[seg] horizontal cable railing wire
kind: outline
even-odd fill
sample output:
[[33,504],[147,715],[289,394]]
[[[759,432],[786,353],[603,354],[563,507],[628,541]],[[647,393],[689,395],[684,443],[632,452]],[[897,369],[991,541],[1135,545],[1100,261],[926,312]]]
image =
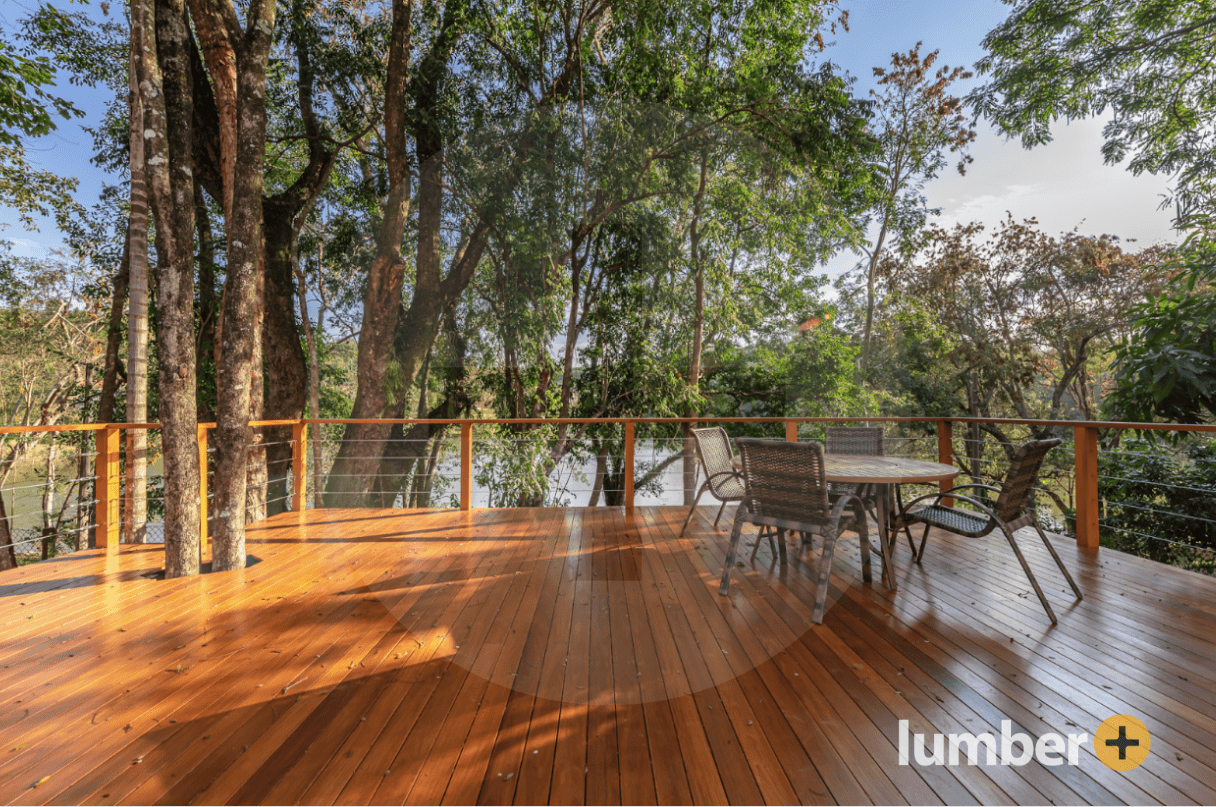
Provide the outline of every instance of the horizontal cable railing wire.
[[[247,510],[257,517],[290,508],[343,502],[363,507],[362,494],[342,490],[361,477],[374,489],[373,500],[398,507],[551,504],[570,506],[613,503],[686,504],[703,483],[703,472],[684,432],[689,419],[669,418],[571,419],[561,444],[555,419],[430,420],[432,436],[342,441],[348,422],[338,419],[257,422],[252,427],[278,426],[308,437],[304,447],[294,438],[254,442]],[[1038,508],[1048,508],[1064,525],[1074,523],[1075,493],[1082,486],[1073,473],[1083,459],[1072,445],[1071,435],[1099,434],[1102,471],[1084,483],[1101,485],[1101,527],[1115,534],[1144,536],[1206,551],[1172,533],[1155,537],[1136,529],[1137,522],[1112,518],[1117,512],[1205,529],[1216,521],[1202,510],[1178,512],[1167,504],[1176,493],[1212,494],[1215,490],[1181,475],[1136,479],[1136,473],[1109,473],[1121,463],[1178,463],[1196,480],[1216,464],[1206,450],[1147,450],[1133,439],[1122,445],[1105,430],[1193,433],[1204,437],[1216,427],[988,418],[975,441],[969,418],[691,418],[698,427],[721,423],[732,436],[753,435],[774,439],[822,440],[828,424],[881,424],[886,430],[886,454],[934,461],[945,444],[936,432],[942,422],[952,423],[947,460],[966,470],[958,482],[974,479],[998,486],[1011,451],[1033,435],[1050,433],[1066,439],[1050,456],[1035,491]],[[46,435],[75,431],[80,437],[59,440],[58,473],[52,481],[29,482],[37,462],[0,492],[18,504],[1,518],[26,547],[43,539],[16,533],[42,523],[41,497],[51,496],[60,528],[47,538],[61,538],[95,528],[81,523],[100,504],[88,489],[102,487],[98,478],[78,472],[106,460],[94,451],[95,433],[118,435],[117,470],[106,479],[108,503],[125,507],[127,431],[146,428],[149,436],[148,521],[155,523],[164,504],[163,479],[152,466],[160,463],[158,424],[113,424],[39,430]],[[333,466],[341,448],[354,452],[342,460],[374,465],[366,475]],[[1112,496],[1107,491],[1117,485],[1134,486],[1148,498]],[[472,457],[463,456],[462,435],[472,435]],[[266,469],[262,454],[295,455],[276,459]],[[217,453],[213,432],[210,437],[205,456]],[[627,433],[634,434],[633,446],[624,446]],[[417,420],[381,421],[413,425]],[[466,466],[473,478],[461,481]],[[634,465],[622,467],[630,454]],[[65,505],[64,496],[80,500]],[[77,450],[63,451],[69,441]]]

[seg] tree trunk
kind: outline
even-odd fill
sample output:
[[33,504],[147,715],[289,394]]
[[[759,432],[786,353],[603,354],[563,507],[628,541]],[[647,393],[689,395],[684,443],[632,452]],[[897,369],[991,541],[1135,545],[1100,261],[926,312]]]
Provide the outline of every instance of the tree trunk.
[[[319,399],[319,360],[320,336],[323,332],[326,307],[323,301],[318,310],[316,328],[312,324],[308,310],[306,277],[299,266],[297,255],[294,267],[299,312],[308,350],[309,373],[308,382],[309,417],[316,419],[321,417]],[[312,424],[309,443],[313,454],[312,463],[314,508],[323,508],[324,476],[322,436],[322,424]],[[324,246],[320,244],[318,248],[318,268],[322,267]]]
[[[265,419],[264,353],[263,330],[265,315],[265,252],[263,247],[255,277],[255,301],[253,327],[254,331],[250,368],[249,388],[250,402],[247,417],[249,423]],[[246,525],[265,520],[268,496],[267,477],[267,455],[268,429],[264,427],[251,427],[248,431],[246,498],[244,520]]]
[[234,129],[236,138],[230,147],[225,143],[224,162],[233,154],[230,214],[227,220],[228,262],[219,338],[221,343],[217,372],[217,426],[213,433],[216,448],[214,519],[212,531],[213,569],[217,572],[245,567],[245,521],[250,439],[248,421],[253,403],[252,379],[262,377],[254,361],[260,335],[258,281],[263,243],[262,222],[262,199],[266,118],[266,68],[275,25],[275,4],[267,0],[255,0],[248,5],[246,31],[238,51],[227,38],[234,29],[224,27],[223,20],[236,18],[236,11],[228,0],[195,0],[200,11],[194,18],[205,53],[212,42],[217,61],[211,70],[214,86],[230,79],[227,53],[240,52],[235,64],[236,104],[230,113],[220,104],[221,134]]
[[[126,375],[120,355],[123,332],[122,324],[126,303],[129,278],[130,254],[130,241],[126,238],[121,262],[112,280],[112,296],[108,320],[106,350],[104,360],[101,391],[99,397],[96,423],[113,423],[119,376]],[[96,548],[96,526],[89,526],[85,540],[88,548]],[[90,503],[87,523],[94,524],[95,505]]]
[[418,508],[426,508],[431,506],[430,500],[433,489],[436,469],[443,444],[443,432],[441,431],[432,438],[430,452],[420,481],[416,485],[416,490],[413,498],[412,505]]
[[[265,259],[265,315],[262,334],[267,382],[264,416],[267,420],[298,419],[303,416],[308,386],[308,375],[295,314],[294,273],[298,233],[294,225],[294,210],[268,199],[263,206],[266,238]],[[267,514],[271,515],[288,510],[287,481],[291,475],[293,451],[291,426],[266,428]]]
[[[126,415],[128,423],[147,423],[148,255],[148,203],[144,131],[146,127],[145,102],[139,86],[148,79],[148,65],[140,60],[154,60],[154,34],[144,34],[152,31],[154,9],[139,0],[131,5],[131,43],[129,61],[130,100],[129,105],[130,199],[127,237],[130,265]],[[144,543],[146,538],[147,502],[147,431],[142,429],[127,429],[126,434],[126,474],[123,537],[127,543]]]
[[[368,273],[357,357],[357,385],[351,418],[384,418],[394,402],[385,382],[394,356],[394,339],[398,329],[406,265],[401,249],[410,202],[411,180],[406,144],[407,106],[413,4],[410,0],[393,0],[391,34],[385,86],[385,143],[389,185],[377,239],[377,253]],[[348,424],[326,485],[325,506],[346,507],[366,505],[390,428],[382,424]],[[404,384],[411,384],[414,376],[401,374]]]
[[201,182],[195,182],[195,213],[198,243],[198,327],[195,352],[196,358],[196,376],[198,388],[198,416],[201,423],[214,422],[216,393],[215,386],[215,353],[218,306],[215,289],[214,238]]
[[53,556],[56,530],[54,517],[56,472],[57,445],[52,436],[48,446],[45,470],[45,485],[41,499],[42,530],[43,538],[41,550],[43,561]]
[[155,59],[151,48],[146,46],[143,64],[148,68],[142,86],[149,90],[145,103],[150,189],[155,220],[158,261],[157,306],[158,388],[164,471],[164,526],[166,578],[198,574],[200,557],[199,464],[197,436],[196,363],[194,333],[194,243],[195,183],[193,173],[192,80],[189,62],[189,30],[183,0],[155,0],[155,32],[147,25],[145,43],[156,42]]
[[[704,263],[702,259],[700,219],[707,187],[708,153],[703,151],[701,158],[699,185],[694,202],[694,211],[690,227],[690,255],[694,276],[694,317],[687,383],[694,391],[698,390],[703,350],[705,293],[704,278]],[[692,433],[694,423],[684,423],[683,472],[684,505],[691,506],[695,497],[697,474],[695,443]],[[685,413],[689,417],[695,417],[696,410],[690,405]]]
[[117,389],[120,375],[125,377],[125,370],[120,354],[123,333],[122,322],[128,293],[130,258],[130,242],[128,238],[124,243],[123,255],[119,267],[112,280],[112,293],[110,311],[108,319],[106,351],[104,359],[102,385],[98,403],[97,423],[113,423]]
[[604,487],[605,475],[607,471],[607,467],[608,447],[606,441],[602,444],[597,440],[593,440],[593,446],[596,451],[596,464],[595,479],[593,485],[593,489],[589,498],[588,507],[597,507]]
[[883,220],[879,234],[869,258],[867,276],[866,318],[864,324],[860,365],[863,371],[868,370],[870,359],[873,317],[875,306],[875,290],[877,271],[887,232],[887,215],[884,209]]

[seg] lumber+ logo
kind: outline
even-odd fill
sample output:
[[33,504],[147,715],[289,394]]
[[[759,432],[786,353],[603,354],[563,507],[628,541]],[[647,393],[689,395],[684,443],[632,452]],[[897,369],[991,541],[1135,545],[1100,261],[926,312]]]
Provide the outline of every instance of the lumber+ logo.
[[1103,722],[1095,732],[1095,752],[1098,757],[1107,767],[1120,772],[1136,768],[1146,760],[1151,746],[1151,737],[1143,722],[1131,715],[1116,715]]
[[[990,732],[982,733],[934,734],[928,744],[924,734],[910,732],[908,720],[899,720],[899,765],[906,766],[914,763],[921,766],[945,765],[958,766],[964,758],[969,765],[981,764],[981,748],[987,765],[1024,766],[1034,759],[1044,766],[1079,765],[1080,748],[1090,741],[1089,733],[1061,734],[1050,732],[1034,738],[1027,734],[1013,731],[1012,721],[1003,719],[999,738]],[[1117,715],[1105,720],[1094,734],[1094,753],[1102,763],[1117,771],[1127,771],[1139,766],[1148,756],[1152,739],[1141,720],[1128,715]]]

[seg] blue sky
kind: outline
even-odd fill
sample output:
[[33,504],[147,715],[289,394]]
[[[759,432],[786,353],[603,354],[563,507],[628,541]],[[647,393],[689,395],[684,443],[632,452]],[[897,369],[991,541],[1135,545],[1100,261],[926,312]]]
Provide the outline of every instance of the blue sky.
[[[1055,233],[1078,228],[1085,233],[1109,233],[1137,240],[1142,246],[1173,239],[1169,211],[1157,209],[1166,186],[1164,178],[1132,176],[1123,166],[1105,166],[1100,153],[1102,120],[1092,120],[1057,126],[1055,142],[1028,152],[1018,142],[1005,140],[982,121],[972,152],[974,161],[964,178],[951,169],[927,188],[930,204],[942,208],[942,225],[975,220],[992,226],[1009,211],[1017,218],[1036,217],[1045,231]],[[850,33],[839,33],[826,56],[858,78],[856,92],[861,95],[872,86],[871,68],[888,64],[892,52],[909,50],[920,39],[923,53],[940,48],[939,64],[972,66],[983,53],[980,43],[985,33],[1006,17],[1009,7],[997,0],[843,0],[850,12]],[[62,124],[57,132],[27,144],[30,159],[41,167],[80,178],[79,200],[87,206],[94,203],[105,177],[90,164],[92,142],[76,121]],[[11,225],[0,231],[0,238],[13,241],[19,254],[38,256],[62,242],[52,223],[44,222],[36,234],[23,231],[11,211],[0,207],[0,222]],[[65,85],[59,90],[96,121],[105,100],[86,90]],[[26,0],[6,0],[0,8],[0,26],[10,32],[28,9]],[[854,260],[844,255],[826,268],[831,276],[849,267]],[[91,13],[101,13],[95,4]]]

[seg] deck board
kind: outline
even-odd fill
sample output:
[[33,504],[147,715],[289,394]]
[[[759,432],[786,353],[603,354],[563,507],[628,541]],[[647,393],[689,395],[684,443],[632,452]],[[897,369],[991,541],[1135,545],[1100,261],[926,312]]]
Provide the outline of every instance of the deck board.
[[[262,561],[244,570],[170,582],[145,578],[161,564],[156,546],[123,547],[115,556],[89,551],[0,574],[0,803],[452,803],[1171,803],[1216,803],[1216,579],[1054,539],[1086,598],[1077,604],[1033,533],[1021,545],[1061,620],[1052,628],[1006,545],[933,533],[923,565],[912,563],[906,543],[895,550],[896,593],[882,586],[876,555],[873,584],[863,584],[855,536],[838,543],[824,625],[810,624],[819,549],[792,549],[783,569],[764,541],[752,560],[749,536],[727,598],[716,594],[730,520],[713,530],[714,507],[706,506],[680,538],[683,508],[481,510],[323,510],[282,514],[249,529],[248,550]],[[897,766],[898,720],[923,733],[999,730],[1002,719],[1028,734],[1086,732],[1120,712],[1142,718],[1153,734],[1152,754],[1142,767],[1121,774],[1104,767],[1086,744],[1079,766]]]

